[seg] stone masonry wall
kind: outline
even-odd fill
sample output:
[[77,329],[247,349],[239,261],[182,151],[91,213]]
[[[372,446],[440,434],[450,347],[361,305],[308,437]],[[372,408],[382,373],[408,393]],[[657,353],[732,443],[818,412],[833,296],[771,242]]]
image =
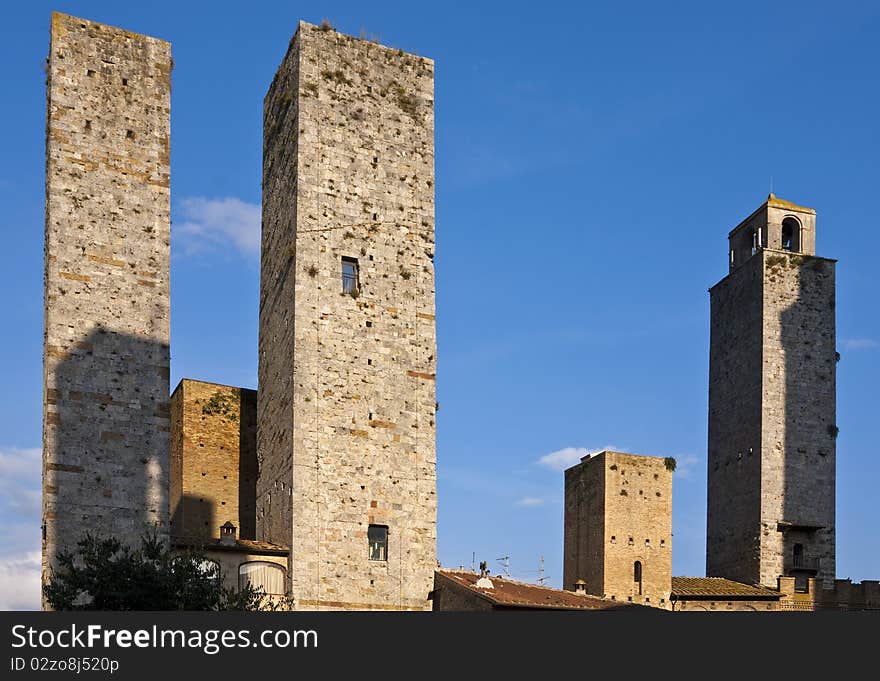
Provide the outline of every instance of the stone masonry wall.
[[188,541],[220,537],[219,526],[228,521],[235,524],[240,539],[255,539],[256,441],[256,391],[193,380],[183,379],[172,396],[171,507],[171,535]]
[[[672,472],[667,466],[664,458],[607,452],[600,455],[605,472],[604,595],[620,600],[660,607],[668,607],[671,589],[672,524]],[[637,560],[642,564],[642,590],[634,580],[634,564]]]
[[[835,481],[836,435],[835,260],[764,249],[758,256],[763,273],[763,356],[761,494],[761,585],[776,586],[779,575],[789,575],[799,567],[793,564],[794,543],[802,544],[804,561],[799,565],[807,570],[818,566],[818,578],[830,589],[835,580]],[[797,529],[815,526],[822,529]]]
[[743,611],[766,612],[779,610],[779,604],[777,600],[725,600],[720,596],[718,600],[689,600],[681,599],[676,601],[672,609],[677,612],[739,612]]
[[[671,582],[672,529],[671,522],[672,474],[663,458],[603,451],[566,471],[564,589],[573,590],[576,579],[585,579],[587,592],[617,600],[667,608],[670,602]],[[635,581],[635,564],[641,562],[641,585]]]
[[[258,528],[259,538],[291,546],[291,592],[298,609],[426,609],[436,561],[435,391],[436,351],[434,311],[433,61],[301,22],[267,96],[264,108],[264,199],[260,350]],[[370,523],[389,527],[388,560],[369,561],[367,531]],[[343,292],[342,257],[357,259],[359,274],[355,296]]]
[[577,580],[586,581],[586,592],[601,596],[605,593],[604,562],[606,483],[604,465],[597,463],[591,466],[589,459],[565,470],[564,515],[564,544],[563,589],[575,592]]
[[43,578],[52,569],[58,551],[72,549],[85,529],[134,542],[153,523],[165,537],[168,532],[169,373],[169,131],[171,54],[168,42],[54,12],[52,17],[47,86],[43,458]]
[[709,388],[707,527],[707,576],[723,577],[748,584],[757,584],[760,578],[761,431],[762,379],[762,271],[760,258],[752,257],[710,290],[711,311]]
[[264,101],[262,217],[258,357],[257,438],[258,475],[257,482],[257,538],[277,544],[291,546],[293,529],[292,509],[294,318],[296,300],[295,283],[297,220],[297,163],[299,140],[298,114],[299,104],[299,42],[291,40],[288,50],[275,76]]

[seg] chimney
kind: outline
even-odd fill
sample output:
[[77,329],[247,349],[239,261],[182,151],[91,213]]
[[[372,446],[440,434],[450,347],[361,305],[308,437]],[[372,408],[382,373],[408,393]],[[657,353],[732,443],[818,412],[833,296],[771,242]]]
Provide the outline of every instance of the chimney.
[[236,527],[229,520],[220,527],[220,543],[224,545],[236,545]]
[[581,595],[586,595],[586,589],[587,583],[582,579],[578,579],[575,584],[575,588],[574,593]]

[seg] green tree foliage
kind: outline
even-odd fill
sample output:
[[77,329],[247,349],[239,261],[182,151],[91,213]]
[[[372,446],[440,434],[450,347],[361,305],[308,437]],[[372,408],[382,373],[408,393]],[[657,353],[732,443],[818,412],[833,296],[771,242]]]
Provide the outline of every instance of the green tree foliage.
[[59,568],[43,589],[47,600],[54,610],[151,611],[184,610],[254,610],[277,609],[279,604],[249,584],[239,590],[227,588],[222,585],[216,564],[208,560],[203,552],[196,550],[174,554],[153,534],[144,535],[139,549],[127,546],[115,538],[105,538],[87,534],[78,542],[76,551],[58,554]]

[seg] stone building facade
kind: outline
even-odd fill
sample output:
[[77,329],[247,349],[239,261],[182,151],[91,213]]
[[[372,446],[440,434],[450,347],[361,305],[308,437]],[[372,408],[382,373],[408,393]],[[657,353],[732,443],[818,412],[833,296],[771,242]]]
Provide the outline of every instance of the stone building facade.
[[864,580],[860,582],[853,582],[848,579],[836,579],[832,588],[826,588],[821,580],[815,577],[809,577],[805,584],[795,576],[779,577],[778,590],[782,597],[779,606],[779,610],[792,611],[851,611],[880,610],[880,580]]
[[287,609],[286,604],[289,552],[287,548],[266,542],[238,538],[233,523],[226,523],[212,533],[217,536],[210,538],[172,538],[172,549],[179,554],[185,554],[189,551],[196,550],[204,556],[205,562],[203,568],[215,575],[226,588],[237,589],[249,583],[273,600],[285,602],[283,609]]
[[219,527],[229,521],[236,527],[238,539],[255,540],[257,459],[256,454],[256,391],[183,378],[171,396],[170,509],[172,536],[183,540],[219,538]]
[[47,78],[46,199],[44,303],[44,355],[42,551],[44,583],[60,551],[71,550],[86,530],[112,535],[126,541],[138,540],[146,527],[156,526],[161,536],[168,536],[169,380],[169,131],[171,54],[168,42],[53,12]]
[[581,462],[565,471],[565,487],[563,588],[573,592],[582,582],[587,593],[622,601],[645,604],[663,608],[669,607],[671,582],[672,528],[671,504],[673,459],[605,451],[593,456],[584,457]]
[[289,551],[287,547],[255,539],[256,510],[255,503],[257,468],[256,445],[256,409],[257,391],[183,378],[171,396],[171,441],[170,474],[171,544],[174,551],[182,553],[195,549],[203,553],[225,587],[238,588],[248,581],[274,599],[283,598],[287,593]]
[[711,301],[708,472],[707,575],[775,588],[779,576],[793,576],[803,585],[812,576],[831,589],[835,575],[835,442],[836,434],[835,261],[815,256],[815,212],[772,196],[729,234],[730,273],[710,290]]
[[764,612],[780,610],[780,600],[783,595],[778,590],[754,585],[744,584],[718,577],[672,577],[671,610],[678,612]]
[[298,609],[426,609],[436,558],[435,391],[433,61],[301,22],[264,101],[263,211],[259,346],[257,538],[290,547],[291,595]]

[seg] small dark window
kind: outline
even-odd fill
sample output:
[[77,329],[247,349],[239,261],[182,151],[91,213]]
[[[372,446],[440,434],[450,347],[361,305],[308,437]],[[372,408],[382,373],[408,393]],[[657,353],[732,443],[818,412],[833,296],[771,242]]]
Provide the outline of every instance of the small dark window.
[[803,545],[800,543],[795,543],[793,547],[793,567],[800,567],[803,565],[804,559]]
[[388,527],[381,525],[369,525],[368,530],[369,559],[373,561],[386,561],[388,550]]
[[634,581],[638,586],[638,592],[640,596],[642,593],[642,565],[640,561],[635,561],[634,566]]
[[359,281],[358,262],[356,258],[342,257],[342,279],[343,293],[350,294],[354,291],[359,288]]

